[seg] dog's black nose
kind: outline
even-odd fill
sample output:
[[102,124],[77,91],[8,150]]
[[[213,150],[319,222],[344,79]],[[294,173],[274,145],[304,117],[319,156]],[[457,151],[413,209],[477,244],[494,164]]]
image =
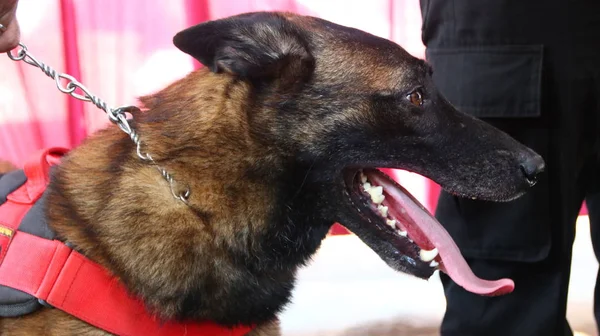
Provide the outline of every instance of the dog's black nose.
[[542,157],[536,154],[537,155],[528,156],[525,161],[521,163],[520,168],[523,174],[530,186],[536,185],[538,173],[539,174],[544,171],[545,167],[545,163]]

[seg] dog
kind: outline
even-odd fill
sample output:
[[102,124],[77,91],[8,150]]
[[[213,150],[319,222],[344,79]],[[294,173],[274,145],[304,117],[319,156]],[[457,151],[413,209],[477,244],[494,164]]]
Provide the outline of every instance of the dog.
[[[454,195],[493,201],[509,201],[526,193],[545,166],[542,157],[489,124],[456,110],[433,86],[430,66],[386,39],[317,18],[277,12],[254,12],[203,23],[181,31],[174,38],[174,45],[206,66],[154,94],[140,98],[144,111],[134,114],[132,127],[138,131],[143,147],[158,165],[172,174],[176,190],[190,191],[185,202],[172,196],[171,186],[152,165],[138,159],[135,143],[115,126],[101,130],[65,156],[53,172],[47,191],[46,217],[57,237],[110,272],[154,314],[164,320],[213,321],[224,326],[255,325],[249,335],[280,335],[278,314],[290,300],[297,270],[311,259],[334,222],[344,224],[393,269],[427,279],[439,268],[468,290],[488,296],[512,291],[511,280],[486,281],[473,276],[448,234],[408,192],[376,168],[396,168],[415,172],[432,179]],[[108,334],[57,309],[44,308],[30,315],[0,320],[1,335],[103,335]]]

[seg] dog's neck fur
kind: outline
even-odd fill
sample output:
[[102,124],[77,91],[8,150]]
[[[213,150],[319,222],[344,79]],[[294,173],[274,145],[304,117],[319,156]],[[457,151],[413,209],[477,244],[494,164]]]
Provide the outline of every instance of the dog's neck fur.
[[114,126],[99,132],[70,154],[55,172],[49,190],[48,215],[51,227],[83,253],[116,274],[133,293],[142,297],[148,306],[164,318],[207,319],[230,325],[238,323],[261,323],[271,320],[289,299],[296,269],[314,253],[332,223],[313,224],[290,213],[287,201],[297,196],[297,174],[286,171],[286,156],[264,139],[257,139],[247,119],[252,108],[248,85],[231,77],[213,74],[201,69],[156,94],[142,99],[148,111],[134,117],[143,143],[143,150],[149,152],[160,166],[172,173],[179,186],[190,186],[189,206],[174,198],[167,184],[154,167],[140,161],[129,138]]

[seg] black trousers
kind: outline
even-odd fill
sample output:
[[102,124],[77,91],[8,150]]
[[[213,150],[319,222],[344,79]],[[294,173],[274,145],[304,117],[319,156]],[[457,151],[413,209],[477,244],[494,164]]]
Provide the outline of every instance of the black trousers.
[[[444,193],[440,197],[436,215],[454,238],[468,262],[478,276],[490,279],[509,277],[515,280],[515,291],[509,295],[490,298],[467,293],[445,276],[441,276],[448,304],[441,328],[443,336],[497,335],[508,336],[552,336],[573,335],[565,317],[575,223],[582,201],[587,199],[590,216],[592,239],[596,256],[600,257],[600,49],[596,47],[600,38],[600,0],[420,0],[423,19],[422,39],[427,49],[427,59],[433,66],[433,79],[442,94],[460,110],[474,115],[502,129],[543,156],[546,162],[546,171],[536,186],[518,200],[507,203],[483,202],[456,198]],[[595,303],[595,319],[600,322],[600,287],[597,280]]]
[[[496,298],[483,297],[468,293],[443,274],[441,276],[448,304],[441,328],[441,335],[513,335],[517,336],[540,335],[573,335],[565,316],[571,261],[571,248],[574,236],[574,218],[578,207],[574,206],[569,209],[564,208],[572,220],[560,227],[560,223],[555,223],[552,250],[547,259],[537,262],[525,262],[479,258],[468,258],[469,265],[478,276],[490,279],[509,277],[515,280],[516,287],[512,294]],[[592,241],[596,257],[600,259],[600,193],[589,190],[586,196],[590,219]],[[596,321],[600,321],[600,272],[596,280],[596,289],[594,297],[594,313]],[[491,229],[489,234],[494,235]],[[520,234],[516,230],[514,234]]]
[[[592,240],[597,259],[600,255],[600,56],[585,53],[574,54],[564,50],[544,50],[540,78],[539,114],[489,115],[486,108],[472,108],[478,104],[504,104],[502,99],[491,102],[480,95],[474,98],[467,95],[475,83],[482,85],[474,76],[484,75],[490,81],[488,89],[476,88],[483,94],[505,86],[506,78],[496,71],[498,64],[513,64],[502,69],[520,68],[516,76],[529,76],[518,81],[532,85],[533,67],[519,67],[524,56],[499,60],[497,56],[492,56],[495,67],[487,63],[486,57],[498,51],[497,46],[481,54],[479,50],[462,53],[464,48],[428,50],[428,57],[434,68],[434,79],[444,94],[444,88],[451,85],[462,87],[460,93],[448,88],[450,102],[465,106],[478,116],[503,130],[540,153],[546,160],[547,168],[539,183],[520,199],[506,203],[483,202],[457,198],[442,192],[435,215],[455,239],[475,274],[483,278],[492,279],[507,277],[515,280],[515,291],[509,295],[498,297],[483,297],[466,292],[445,275],[441,275],[447,301],[447,310],[440,330],[443,336],[494,335],[536,336],[573,335],[565,316],[576,219],[583,199],[587,201],[590,216]],[[600,321],[600,280],[596,279],[595,316]],[[531,87],[516,85],[514,95],[518,95],[520,90],[534,92]],[[475,66],[474,75],[464,70]],[[461,74],[457,74],[453,67],[461,68]],[[529,94],[519,99],[526,100],[532,98]],[[502,93],[509,97],[511,90]]]

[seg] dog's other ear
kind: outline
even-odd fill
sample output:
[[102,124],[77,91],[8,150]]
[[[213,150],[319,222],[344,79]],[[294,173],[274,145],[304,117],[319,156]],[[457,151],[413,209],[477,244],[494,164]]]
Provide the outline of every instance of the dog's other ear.
[[225,71],[245,78],[268,78],[281,77],[286,74],[291,75],[305,75],[312,72],[314,65],[314,60],[308,49],[305,37],[300,29],[282,15],[278,13],[248,13],[224,19],[211,21],[194,26],[180,32],[173,39],[175,46],[184,52],[189,54],[214,72]]

